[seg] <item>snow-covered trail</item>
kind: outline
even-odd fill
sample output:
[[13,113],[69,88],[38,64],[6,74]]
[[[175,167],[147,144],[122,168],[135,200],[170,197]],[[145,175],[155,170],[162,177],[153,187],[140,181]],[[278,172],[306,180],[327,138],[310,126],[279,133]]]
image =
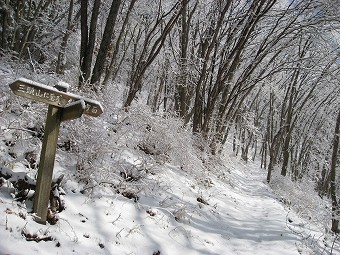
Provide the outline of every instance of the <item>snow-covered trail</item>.
[[234,254],[299,254],[296,245],[300,242],[299,237],[293,234],[286,226],[286,220],[287,210],[279,201],[277,197],[268,190],[268,186],[264,183],[265,177],[265,172],[258,169],[247,169],[248,166],[240,167],[238,167],[243,170],[232,169],[232,171],[229,188],[220,183],[216,185],[216,190],[226,190],[216,197],[226,210],[223,214],[223,222],[229,237]]
[[[203,191],[196,187],[194,192],[192,184],[184,173],[171,168],[172,172],[167,169],[166,178],[170,178],[169,182],[172,186],[172,196],[176,195],[185,201],[184,212],[186,219],[180,227],[174,228],[169,237],[182,246],[164,247],[166,254],[179,254],[177,249],[185,250],[185,254],[204,254],[247,255],[251,254],[272,255],[279,255],[310,254],[308,253],[299,253],[298,249],[301,243],[300,237],[289,230],[286,225],[286,221],[288,210],[280,203],[279,198],[271,193],[265,181],[265,171],[257,168],[251,169],[235,158],[229,166],[230,174],[224,175],[223,179],[215,177],[216,172],[210,176],[211,186]],[[210,205],[201,205],[199,210],[195,207],[196,201],[191,198],[190,191],[201,195]],[[176,234],[172,235],[174,230]]]

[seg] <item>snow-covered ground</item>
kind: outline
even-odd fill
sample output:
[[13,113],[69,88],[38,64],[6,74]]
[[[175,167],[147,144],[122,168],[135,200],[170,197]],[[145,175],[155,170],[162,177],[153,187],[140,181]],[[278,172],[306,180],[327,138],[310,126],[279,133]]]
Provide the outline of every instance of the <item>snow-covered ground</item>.
[[[163,162],[149,168],[156,167],[157,171],[147,174],[133,184],[138,191],[131,200],[109,185],[99,185],[83,193],[84,185],[75,176],[75,160],[70,153],[58,149],[54,172],[55,176],[65,175],[62,187],[65,192],[62,198],[65,202],[66,209],[58,214],[59,220],[55,225],[42,225],[34,222],[32,212],[32,201],[19,202],[12,199],[14,190],[8,180],[2,183],[0,189],[0,254],[20,255],[26,254],[126,254],[175,255],[179,254],[226,255],[258,255],[331,254],[340,254],[339,242],[334,242],[330,239],[326,241],[324,234],[315,226],[300,218],[283,203],[281,198],[273,193],[265,181],[266,171],[258,167],[258,162],[244,163],[234,156],[227,148],[222,158],[210,166],[194,169],[183,169],[179,164]],[[8,162],[0,167],[8,167],[17,172],[27,172],[25,166],[18,159],[8,166],[9,156],[5,141],[1,141],[0,150],[0,163]],[[5,137],[8,127],[8,119],[4,119],[6,106],[2,105],[0,119],[1,137]],[[1,93],[11,93],[4,85],[11,80],[4,70],[0,71],[1,85]],[[139,157],[131,151],[121,153],[130,164],[140,164]],[[18,146],[16,150],[23,149]]]
[[[66,210],[59,214],[60,220],[56,225],[41,225],[32,220],[32,215],[27,213],[26,205],[14,201],[10,194],[11,190],[5,183],[0,190],[0,254],[167,254],[266,254],[270,255],[281,254],[313,254],[312,250],[303,245],[301,238],[287,227],[287,224],[294,224],[296,219],[290,223],[287,220],[288,209],[284,207],[276,196],[271,193],[265,183],[265,172],[252,166],[244,166],[235,158],[226,156],[224,165],[220,166],[226,174],[217,178],[212,174],[206,173],[206,178],[199,182],[193,177],[174,166],[166,165],[158,175],[153,177],[153,184],[145,194],[141,193],[137,202],[117,194],[111,194],[106,190],[89,196],[80,193],[80,185],[71,179],[64,183]],[[27,241],[22,234],[23,231],[43,237],[51,237],[51,241]],[[68,169],[62,169],[58,163],[56,172],[66,172]],[[334,254],[339,251],[339,247],[334,247]],[[204,199],[198,203],[197,198]]]

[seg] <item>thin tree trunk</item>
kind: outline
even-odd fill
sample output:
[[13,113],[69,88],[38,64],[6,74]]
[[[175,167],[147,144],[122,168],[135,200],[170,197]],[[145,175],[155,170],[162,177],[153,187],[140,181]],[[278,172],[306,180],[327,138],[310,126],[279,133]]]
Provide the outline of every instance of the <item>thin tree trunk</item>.
[[68,16],[67,27],[62,41],[60,50],[58,54],[58,58],[56,68],[56,73],[59,74],[64,74],[65,62],[65,53],[68,40],[69,36],[71,35],[72,27],[72,18],[73,10],[74,0],[70,0],[70,3]]
[[279,149],[279,145],[281,137],[282,130],[280,129],[276,135],[274,136],[270,150],[270,156],[268,168],[267,177],[267,182],[269,183],[271,179],[272,174],[274,167],[275,166],[277,162],[277,158]]
[[5,51],[8,47],[8,40],[9,22],[10,15],[9,4],[9,0],[7,0],[3,2],[1,7],[2,7],[2,22],[1,41],[1,46]]
[[206,48],[206,50],[202,50],[202,54],[203,64],[200,77],[196,86],[195,97],[193,116],[193,133],[198,133],[201,131],[203,122],[203,104],[204,100],[203,96],[205,93],[203,86],[206,80],[207,73],[209,60],[211,58],[211,54],[213,50],[217,45],[218,36],[222,28],[227,12],[233,2],[229,0],[225,5],[220,14],[213,32],[211,42],[206,41],[202,43],[202,48]]
[[92,11],[90,27],[89,33],[88,40],[85,53],[82,64],[82,69],[84,77],[83,76],[85,83],[89,79],[91,72],[93,55],[94,53],[96,37],[96,32],[101,1],[99,0],[95,0]]
[[[163,20],[162,18],[158,20],[150,31],[146,36],[146,37],[140,58],[139,59],[136,67],[131,76],[130,86],[127,97],[125,101],[124,106],[126,108],[130,106],[138,91],[140,91],[142,87],[142,83],[143,77],[148,68],[156,58],[163,46],[168,35],[177,21],[180,14],[180,12],[174,14],[164,26],[164,27],[158,38],[156,39],[151,48],[150,52],[147,53],[147,47],[150,43],[152,37],[154,37],[154,33],[157,26],[161,24]],[[163,14],[163,18],[173,11],[178,5],[178,3],[176,3],[171,10],[171,11],[164,15]],[[144,56],[146,60],[142,59]]]
[[110,78],[111,77],[112,77],[114,73],[114,69],[117,69],[116,65],[118,53],[119,53],[120,45],[122,39],[129,21],[130,14],[133,9],[134,5],[135,4],[137,0],[132,0],[127,11],[123,24],[116,42],[115,41],[115,45],[111,60],[110,64],[105,73],[105,78],[104,76],[103,84],[106,85]]
[[92,61],[95,45],[96,36],[96,32],[101,1],[99,0],[95,0],[93,5],[91,17],[90,29],[88,32],[88,28],[87,11],[88,5],[87,1],[82,0],[81,5],[81,42],[80,61],[81,73],[79,79],[79,85],[85,82],[89,79],[91,73]]
[[191,93],[189,88],[188,79],[189,72],[188,63],[188,53],[189,35],[192,17],[197,8],[198,0],[188,15],[187,5],[189,0],[182,0],[181,21],[181,30],[179,39],[180,41],[180,57],[179,62],[180,73],[176,84],[175,101],[175,110],[179,117],[184,118],[188,115],[189,108],[191,96]]
[[337,196],[336,191],[337,193],[336,176],[336,167],[338,151],[339,147],[340,123],[340,110],[339,110],[336,122],[335,133],[334,131],[333,150],[331,162],[330,177],[331,179],[330,184],[330,188],[332,203],[332,226],[331,230],[336,233],[340,232],[339,231],[339,224],[340,210],[339,205],[337,200]]
[[88,42],[88,0],[81,0],[80,13],[81,11],[81,33],[80,52],[80,61],[81,73],[79,79],[79,84],[80,84],[85,80],[84,77],[85,74],[83,68],[83,64],[87,50]]

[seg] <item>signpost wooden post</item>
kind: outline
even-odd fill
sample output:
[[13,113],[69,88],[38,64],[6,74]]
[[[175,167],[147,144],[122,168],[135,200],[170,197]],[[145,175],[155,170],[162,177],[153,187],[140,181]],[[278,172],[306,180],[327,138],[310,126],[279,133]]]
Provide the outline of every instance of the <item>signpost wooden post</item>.
[[46,220],[54,166],[59,130],[61,122],[74,119],[81,117],[83,113],[91,116],[96,117],[103,113],[103,109],[100,103],[97,101],[82,97],[71,93],[67,93],[67,88],[61,84],[57,86],[59,89],[25,79],[21,78],[9,85],[14,94],[20,96],[28,98],[35,101],[46,103],[49,105],[46,120],[44,136],[40,158],[34,201],[34,211],[37,216],[36,222],[46,224]]

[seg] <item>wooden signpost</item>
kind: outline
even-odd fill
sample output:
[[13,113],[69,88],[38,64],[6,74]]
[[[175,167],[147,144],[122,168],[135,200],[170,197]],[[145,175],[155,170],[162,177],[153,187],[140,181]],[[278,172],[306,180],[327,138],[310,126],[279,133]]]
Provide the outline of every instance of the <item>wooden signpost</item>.
[[43,84],[37,83],[27,79],[20,78],[9,85],[14,94],[20,96],[28,98],[32,100],[42,102],[48,104],[48,110],[42,147],[38,172],[34,201],[34,211],[37,217],[36,221],[40,223],[46,224],[47,213],[51,187],[53,171],[55,159],[59,130],[61,122],[74,119],[81,117],[83,113],[91,116],[96,117],[103,113],[103,109],[100,103],[97,101],[82,97],[71,93],[67,93],[67,87],[63,82],[54,87],[47,86]]

